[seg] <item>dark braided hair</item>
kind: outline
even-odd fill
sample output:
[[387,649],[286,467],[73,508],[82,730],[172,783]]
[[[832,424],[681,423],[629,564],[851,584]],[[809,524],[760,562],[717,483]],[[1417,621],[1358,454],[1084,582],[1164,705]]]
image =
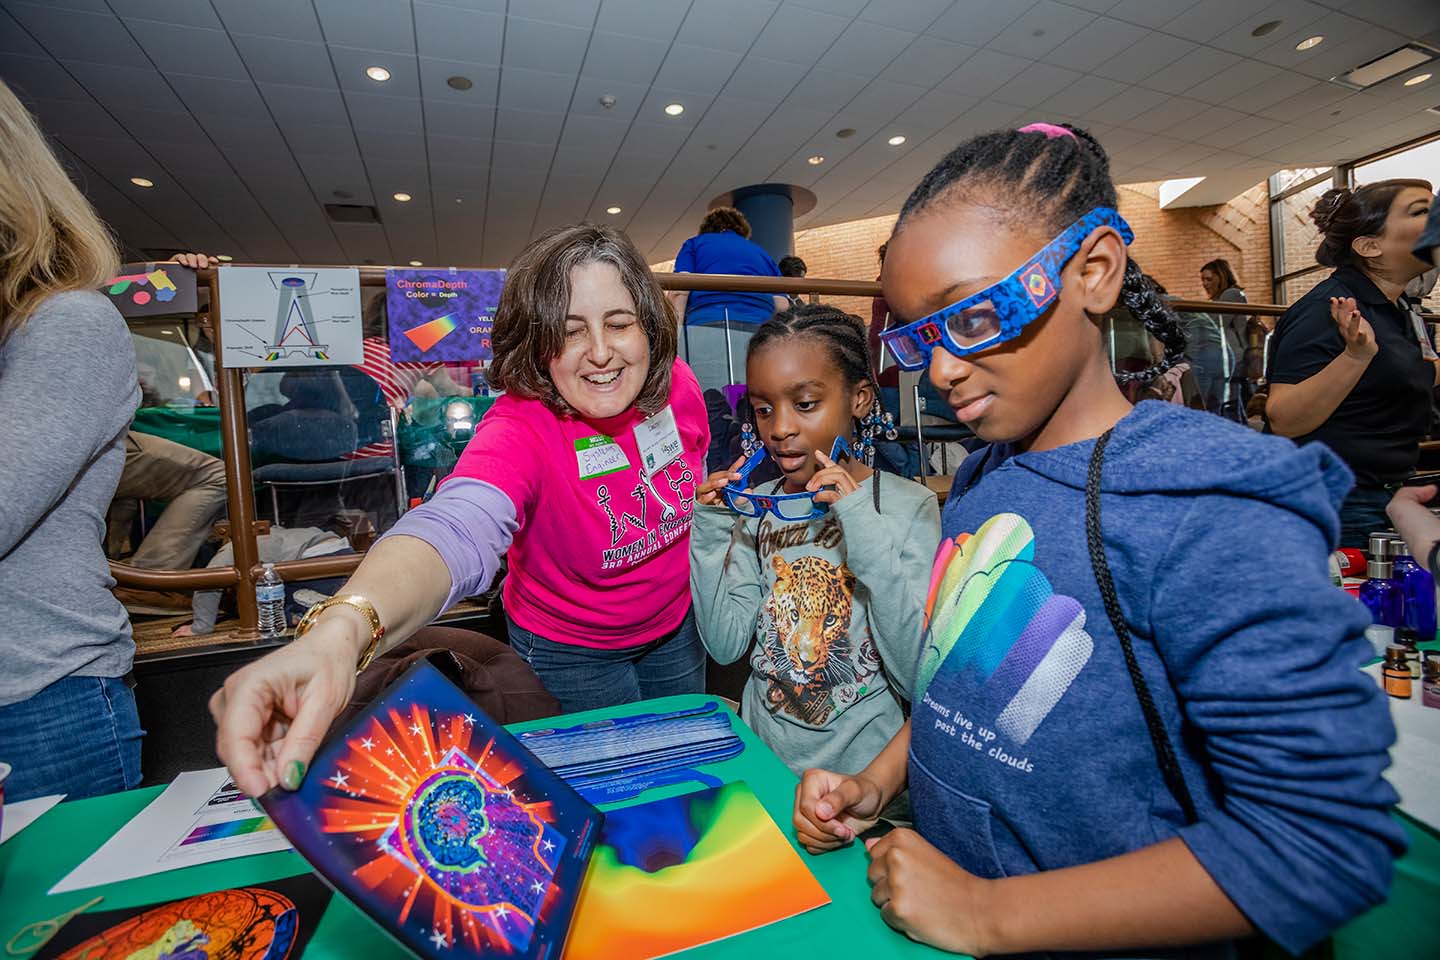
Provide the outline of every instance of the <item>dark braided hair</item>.
[[[810,337],[820,342],[829,352],[831,360],[840,371],[847,389],[852,390],[862,384],[870,384],[872,395],[872,412],[879,410],[879,388],[871,366],[866,327],[858,317],[824,303],[797,305],[776,313],[758,328],[749,341],[747,352],[747,364],[758,352],[775,343],[794,337]],[[880,513],[878,470],[872,482],[876,512]]]
[[[1118,198],[1105,150],[1089,132],[1065,123],[1060,126],[1071,135],[1060,135],[1058,130],[1008,130],[979,135],[951,151],[922,180],[903,205],[895,230],[900,233],[908,220],[939,203],[971,203],[1003,212],[1015,221],[1044,226],[1056,234],[1098,206],[1118,209]],[[1187,344],[1178,317],[1146,279],[1134,258],[1127,262],[1120,297],[1125,306],[1164,347],[1164,359],[1147,370],[1115,375],[1120,382],[1151,379],[1182,360]]]

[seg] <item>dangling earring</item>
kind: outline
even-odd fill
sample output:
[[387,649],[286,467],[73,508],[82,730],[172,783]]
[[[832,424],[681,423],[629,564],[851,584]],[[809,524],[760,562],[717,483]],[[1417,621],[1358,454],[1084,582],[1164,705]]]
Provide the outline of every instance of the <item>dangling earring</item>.
[[742,423],[740,443],[742,454],[747,459],[754,455],[762,446],[751,423],[747,421]]

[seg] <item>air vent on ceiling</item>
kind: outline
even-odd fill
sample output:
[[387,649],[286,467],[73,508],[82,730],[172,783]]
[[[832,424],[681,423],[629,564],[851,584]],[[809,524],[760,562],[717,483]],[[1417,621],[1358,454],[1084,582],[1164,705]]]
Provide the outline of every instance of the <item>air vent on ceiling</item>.
[[328,203],[323,206],[327,215],[333,222],[344,223],[380,223],[380,218],[376,209],[373,205],[363,204],[350,204]]
[[1437,58],[1440,53],[1430,47],[1417,43],[1409,43],[1338,76],[1333,77],[1332,81],[1354,90],[1363,90]]

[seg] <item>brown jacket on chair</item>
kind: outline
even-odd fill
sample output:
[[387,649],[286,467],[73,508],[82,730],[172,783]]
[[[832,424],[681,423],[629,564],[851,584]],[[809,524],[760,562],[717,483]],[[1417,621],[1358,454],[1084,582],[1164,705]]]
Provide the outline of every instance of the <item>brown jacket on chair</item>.
[[[548,717],[560,713],[560,703],[546,690],[528,664],[505,643],[478,632],[448,627],[429,626],[421,629],[403,643],[378,658],[358,679],[351,701],[336,722],[336,728],[343,728],[390,684],[420,658],[435,657],[436,663],[489,716],[501,725]],[[440,662],[448,656],[449,663]]]

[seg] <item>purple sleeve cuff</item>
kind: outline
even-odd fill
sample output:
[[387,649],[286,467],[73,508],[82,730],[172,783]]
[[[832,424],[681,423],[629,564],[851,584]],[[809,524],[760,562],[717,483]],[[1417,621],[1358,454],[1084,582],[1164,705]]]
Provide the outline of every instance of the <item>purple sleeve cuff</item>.
[[489,587],[518,527],[514,504],[504,492],[488,482],[466,477],[454,477],[444,484],[432,499],[407,513],[382,537],[411,536],[426,542],[438,552],[450,572],[451,584],[443,609],[447,609],[460,599],[482,592]]

